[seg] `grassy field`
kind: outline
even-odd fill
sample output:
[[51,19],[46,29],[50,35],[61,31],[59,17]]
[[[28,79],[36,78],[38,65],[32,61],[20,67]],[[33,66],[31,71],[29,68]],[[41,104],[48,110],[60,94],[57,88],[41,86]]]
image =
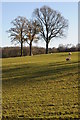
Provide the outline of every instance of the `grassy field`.
[[78,92],[78,53],[77,52],[73,53],[72,52],[71,61],[66,61],[65,59],[68,55],[68,53],[60,53],[44,55],[40,55],[29,57],[24,57],[10,58],[4,59],[2,60],[3,64],[2,65],[3,70],[2,79],[3,77],[2,84],[2,115],[5,120],[9,119],[10,117],[10,120],[14,120],[17,118],[21,118],[22,120],[30,118],[38,118],[36,119],[42,118],[45,120],[45,118],[53,119],[55,120],[59,118],[64,118],[62,119],[69,118],[79,118],[79,114],[78,107],[79,109]]

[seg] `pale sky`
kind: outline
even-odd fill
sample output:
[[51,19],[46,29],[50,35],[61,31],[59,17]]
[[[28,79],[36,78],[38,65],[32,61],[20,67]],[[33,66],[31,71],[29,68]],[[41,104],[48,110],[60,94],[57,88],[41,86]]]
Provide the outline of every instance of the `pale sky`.
[[[51,40],[50,45],[49,43],[49,47],[58,47],[59,44],[72,44],[76,45],[78,42],[78,3],[76,2],[29,2],[31,3],[27,2],[3,2],[2,5],[2,45],[0,45],[0,46],[4,47],[5,46],[14,46],[14,44],[11,44],[11,41],[9,37],[8,39],[8,33],[6,33],[6,29],[7,30],[12,27],[11,23],[10,22],[15,18],[18,16],[23,16],[27,18],[28,19],[30,19],[32,16],[32,12],[33,12],[35,8],[39,8],[45,5],[49,6],[50,7],[55,10],[59,11],[65,19],[68,19],[69,23],[68,34],[67,32],[67,37],[62,39],[55,39]],[[38,42],[37,44],[33,44],[33,45],[38,46],[45,47],[45,42]]]

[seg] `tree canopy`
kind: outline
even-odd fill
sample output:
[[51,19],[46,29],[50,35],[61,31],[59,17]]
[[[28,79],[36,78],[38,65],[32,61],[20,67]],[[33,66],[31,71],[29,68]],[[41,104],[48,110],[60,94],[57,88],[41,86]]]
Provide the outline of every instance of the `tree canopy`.
[[11,35],[8,36],[11,37],[11,42],[16,42],[21,44],[21,57],[23,53],[23,46],[24,38],[26,37],[25,32],[27,28],[28,22],[28,21],[25,17],[19,16],[11,22],[13,26],[13,27],[8,30],[7,32]]
[[54,10],[47,6],[42,6],[44,7],[39,8],[41,9],[37,8],[35,9],[33,13],[34,17],[38,22],[41,29],[40,33],[41,37],[45,40],[46,44],[46,53],[48,53],[48,45],[50,41],[52,38],[61,37],[65,36],[66,30],[67,27],[68,29],[68,20],[64,18],[61,14],[61,13],[58,12]]
[[29,44],[30,48],[30,56],[32,53],[32,44],[33,40],[34,42],[40,39],[45,41],[46,43],[46,54],[48,54],[48,46],[51,40],[53,40],[53,38],[57,38],[61,37],[66,36],[66,31],[68,27],[68,20],[63,17],[60,12],[57,11],[47,6],[44,6],[39,9],[40,8],[36,8],[33,12],[34,19],[32,20],[28,20],[27,18],[20,16],[19,16],[11,22],[13,26],[13,27],[8,30],[8,33],[11,35],[8,37],[11,37],[11,42],[16,42],[21,44],[21,57],[23,54],[23,43],[26,42]]

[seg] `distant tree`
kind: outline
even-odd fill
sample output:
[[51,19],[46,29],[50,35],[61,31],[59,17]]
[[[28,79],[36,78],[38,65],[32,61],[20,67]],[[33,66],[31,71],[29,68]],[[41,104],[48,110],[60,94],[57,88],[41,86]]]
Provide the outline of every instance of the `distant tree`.
[[52,49],[52,53],[57,53],[58,51],[56,47],[53,47]]
[[24,39],[26,36],[25,37],[25,32],[27,28],[28,20],[24,17],[19,16],[11,22],[13,25],[14,26],[7,31],[10,35],[9,37],[11,37],[11,42],[16,42],[21,44],[21,57],[23,54],[23,45]]
[[73,45],[70,49],[72,52],[76,51],[76,46]]
[[32,54],[32,43],[33,41],[36,42],[40,39],[39,38],[38,34],[40,30],[38,24],[39,23],[35,20],[36,21],[29,21],[28,24],[28,28],[26,32],[26,37],[25,41],[29,44],[30,48],[30,57]]
[[65,36],[66,28],[68,28],[68,20],[67,20],[58,12],[54,10],[47,6],[44,6],[39,9],[40,8],[38,8],[34,10],[33,14],[35,18],[39,23],[40,29],[41,27],[40,33],[41,37],[45,40],[46,44],[46,54],[48,54],[48,46],[49,42],[53,39],[52,38],[62,37]]
[[79,42],[76,46],[76,48],[79,52],[80,50],[80,44]]
[[65,45],[61,44],[59,44],[58,49],[59,52],[64,52],[66,48],[65,49]]

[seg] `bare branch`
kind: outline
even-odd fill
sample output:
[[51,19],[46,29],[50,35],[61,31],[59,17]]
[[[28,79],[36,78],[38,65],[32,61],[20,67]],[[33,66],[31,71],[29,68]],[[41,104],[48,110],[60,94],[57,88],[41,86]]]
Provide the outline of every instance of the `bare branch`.
[[57,37],[61,37],[65,36],[66,31],[68,27],[68,20],[67,20],[61,15],[62,14],[54,10],[47,6],[44,6],[39,9],[38,8],[34,10],[33,14],[35,18],[38,22],[41,29],[40,32],[41,37],[46,41],[46,44],[49,43],[52,38]]

